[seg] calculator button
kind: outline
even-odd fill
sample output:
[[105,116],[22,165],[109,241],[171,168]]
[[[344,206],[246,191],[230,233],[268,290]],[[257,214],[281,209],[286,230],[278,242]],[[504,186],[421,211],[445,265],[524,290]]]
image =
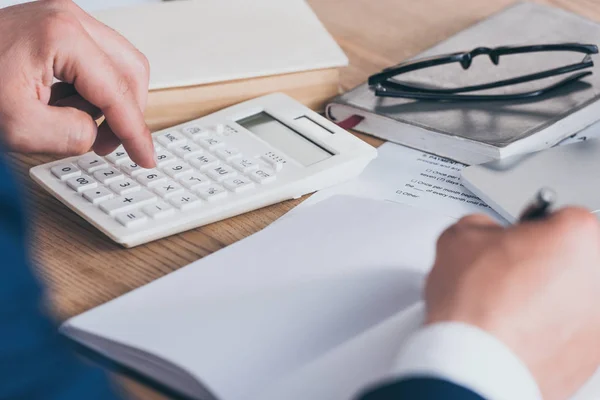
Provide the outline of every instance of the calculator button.
[[179,177],[179,182],[188,189],[192,190],[202,186],[208,185],[212,182],[209,178],[202,174],[197,172],[193,172]]
[[178,132],[174,131],[169,131],[156,136],[156,141],[166,148],[171,148],[175,146],[184,144],[187,142],[187,138],[182,134]]
[[269,183],[275,180],[276,178],[275,172],[269,169],[265,168],[260,168],[256,170],[249,173],[250,177],[255,181],[261,184],[264,184]]
[[247,158],[238,158],[240,159],[235,159],[230,162],[231,165],[239,171],[243,173],[247,173],[251,171],[255,170],[259,168],[259,164],[255,161],[251,159]]
[[183,145],[174,147],[173,150],[176,155],[186,160],[195,155],[198,155],[204,153],[204,150],[198,145],[194,143],[189,143]]
[[95,154],[88,154],[83,156],[78,159],[78,166],[88,173],[91,173],[99,169],[107,167],[108,165],[104,159],[100,157]]
[[70,163],[60,164],[53,167],[51,169],[52,174],[63,181],[72,178],[79,176],[81,173],[80,169],[74,165]]
[[79,193],[83,192],[85,190],[97,187],[97,183],[94,179],[87,175],[82,175],[74,178],[67,180],[67,185],[71,188]]
[[148,217],[139,211],[132,211],[128,212],[124,212],[116,215],[116,220],[126,227],[134,227],[142,224],[148,221]]
[[124,175],[119,171],[111,167],[98,170],[93,173],[94,178],[103,184],[108,184],[112,182],[124,179]]
[[222,186],[218,185],[211,185],[195,190],[199,195],[206,200],[211,201],[217,200],[223,198],[227,196],[227,191]]
[[126,179],[119,181],[113,183],[109,185],[110,189],[119,195],[123,195],[137,191],[141,188],[139,184],[127,177]]
[[149,169],[145,173],[138,175],[137,180],[140,183],[148,187],[153,187],[159,184],[163,183],[167,180],[167,176],[155,169]]
[[215,153],[217,156],[225,161],[229,161],[241,155],[239,151],[237,149],[229,148],[223,148],[215,151]]
[[157,199],[155,195],[144,189],[121,196],[116,197],[110,200],[101,203],[100,207],[102,210],[110,215],[114,215],[118,213],[138,208],[145,205],[155,202]]
[[123,147],[119,147],[114,151],[106,156],[105,158],[112,163],[116,165],[118,165],[128,161],[130,159],[129,158],[126,151],[125,151]]
[[176,182],[170,180],[154,187],[154,190],[159,196],[167,198],[180,193],[184,191],[184,188]]
[[163,168],[163,170],[165,173],[173,178],[177,178],[193,171],[193,170],[188,164],[179,162],[177,163],[170,164]]
[[83,192],[83,197],[89,201],[93,204],[97,204],[103,201],[108,200],[114,197],[114,194],[105,187],[101,186],[94,189],[89,189]]
[[168,164],[177,160],[177,158],[169,152],[166,150],[161,148],[157,148],[156,151],[156,163],[158,167],[162,167]]
[[163,201],[159,201],[151,205],[144,206],[142,209],[144,213],[151,217],[156,219],[160,218],[165,217],[175,212],[175,210],[172,206],[167,203]]
[[201,204],[201,200],[196,196],[188,192],[183,193],[173,197],[169,200],[173,205],[183,211],[199,206]]
[[197,141],[201,146],[211,151],[216,149],[225,145],[225,142],[221,139],[213,135],[211,135],[211,136],[199,138]]
[[202,154],[204,155],[195,156],[189,159],[188,161],[193,167],[197,168],[202,171],[204,171],[209,168],[219,163],[219,161],[216,157],[209,154]]
[[226,179],[236,176],[237,172],[231,167],[226,165],[219,165],[212,168],[207,171],[207,175],[214,180],[218,182],[222,182]]
[[127,162],[122,164],[120,168],[121,168],[123,172],[127,173],[129,175],[134,177],[146,171],[146,169],[140,166],[136,163],[134,162],[130,159],[129,158]]
[[238,177],[236,178],[231,178],[224,181],[223,184],[226,188],[232,191],[237,193],[245,191],[251,189],[255,186],[255,183],[249,179],[244,177]]
[[196,138],[208,136],[209,135],[209,131],[197,125],[190,125],[192,126],[185,127],[181,129],[182,134],[183,133],[187,136],[194,139]]

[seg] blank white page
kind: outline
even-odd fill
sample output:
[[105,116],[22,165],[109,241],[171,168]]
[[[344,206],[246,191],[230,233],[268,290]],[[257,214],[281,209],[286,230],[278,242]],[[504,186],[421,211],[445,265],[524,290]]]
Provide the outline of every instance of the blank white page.
[[180,0],[95,12],[94,16],[123,35],[146,55],[150,63],[150,89],[157,89],[204,84],[326,68],[335,68],[347,65],[348,60],[343,52],[304,0]]
[[190,372],[219,398],[225,400],[250,399],[336,348],[378,325],[418,300],[423,279],[433,262],[436,237],[455,220],[425,211],[393,203],[350,197],[334,197],[285,218],[252,236],[152,283],[73,319],[67,323],[67,333],[76,329],[123,343],[163,358]]

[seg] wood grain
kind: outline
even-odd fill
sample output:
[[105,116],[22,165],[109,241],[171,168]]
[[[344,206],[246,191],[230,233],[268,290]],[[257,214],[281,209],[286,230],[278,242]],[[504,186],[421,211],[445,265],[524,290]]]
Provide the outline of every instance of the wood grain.
[[[91,226],[31,182],[27,172],[30,167],[51,160],[51,157],[14,155],[10,157],[22,183],[22,188],[28,199],[32,229],[31,254],[38,266],[41,277],[47,284],[54,309],[61,320],[89,309],[167,274],[187,264],[235,242],[263,228],[297,204],[299,200],[286,202],[132,249],[126,250],[111,242]],[[350,66],[341,71],[341,87],[347,90],[364,81],[368,75],[420,52],[451,35],[514,3],[513,0],[308,0],[316,13],[350,58]],[[600,21],[600,0],[545,0],[540,2],[564,8]],[[163,398],[136,384],[124,380],[125,385],[132,397],[143,399],[158,399]],[[361,137],[374,144],[380,144],[377,139]]]

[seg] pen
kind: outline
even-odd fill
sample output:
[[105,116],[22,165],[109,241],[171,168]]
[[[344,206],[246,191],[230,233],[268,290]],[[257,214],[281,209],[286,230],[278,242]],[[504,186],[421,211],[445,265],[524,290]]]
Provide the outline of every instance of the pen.
[[527,206],[519,218],[519,222],[529,221],[541,219],[547,216],[550,212],[549,210],[556,200],[556,193],[554,190],[547,188],[543,188],[538,191],[536,196],[532,202]]

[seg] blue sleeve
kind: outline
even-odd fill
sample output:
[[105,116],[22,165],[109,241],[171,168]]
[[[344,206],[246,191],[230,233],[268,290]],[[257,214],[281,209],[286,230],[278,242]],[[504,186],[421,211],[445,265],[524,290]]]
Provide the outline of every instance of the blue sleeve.
[[26,228],[21,205],[23,200],[6,166],[2,161],[2,153],[0,152],[0,349],[0,399],[57,400],[111,400],[119,398],[104,373],[98,369],[83,363],[71,351],[65,340],[57,331],[57,326],[47,314],[44,304],[45,300],[42,289],[33,274],[26,250]]
[[412,378],[399,381],[382,386],[372,390],[363,395],[359,400],[485,400],[480,396],[473,392],[467,389],[452,383],[442,380],[430,378]]

